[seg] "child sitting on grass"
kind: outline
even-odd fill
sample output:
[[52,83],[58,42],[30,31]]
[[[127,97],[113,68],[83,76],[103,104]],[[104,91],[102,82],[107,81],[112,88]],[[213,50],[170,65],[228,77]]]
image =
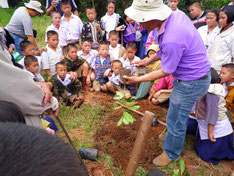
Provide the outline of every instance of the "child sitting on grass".
[[[92,45],[91,41],[86,39],[82,41],[82,47],[81,45],[82,50],[78,51],[77,56],[85,60],[88,64],[89,65],[89,69],[86,82],[87,86],[91,87],[92,82],[95,78],[95,75],[93,71],[94,65],[95,60],[98,53],[98,51],[91,49]],[[92,87],[90,90],[91,91],[93,91]]]
[[109,74],[107,75],[105,75],[106,73],[104,75],[104,76],[108,76],[109,81],[104,85],[103,84],[103,89],[101,90],[105,91],[109,91],[115,93],[117,92],[115,91],[119,91],[123,93],[125,98],[128,99],[132,96],[131,95],[130,91],[121,89],[120,84],[119,78],[120,79],[119,69],[122,68],[122,62],[119,60],[114,60],[112,63],[111,71],[107,73]]
[[152,102],[153,104],[158,105],[156,104],[161,104],[169,100],[170,95],[173,89],[173,81],[175,78],[171,75],[169,75],[169,76],[161,78],[154,88],[152,92],[150,92],[150,94],[148,98],[148,100]]
[[92,49],[98,49],[98,44],[102,39],[103,41],[103,37],[105,33],[105,31],[99,26],[101,26],[99,21],[96,20],[96,15],[97,15],[96,11],[94,7],[88,7],[90,8],[86,8],[86,16],[87,16],[89,21],[88,21],[83,25],[82,32],[82,41],[87,40],[91,41],[92,45]]
[[[140,58],[136,56],[135,55],[137,50],[136,48],[136,44],[133,42],[131,42],[126,45],[126,58],[122,57],[123,58],[120,58],[121,63],[122,61],[123,67],[124,68],[131,70],[131,75],[138,76],[138,73],[134,72],[136,71],[136,65],[132,64],[132,63],[140,60]],[[126,85],[126,87],[131,93],[131,95],[135,95],[137,91],[138,87],[138,84],[134,85],[136,84],[129,84],[131,85]],[[124,88],[124,86],[125,85],[121,84],[121,88]]]
[[[233,133],[233,129],[226,114],[225,101],[225,91],[223,87],[219,82],[219,77],[217,73],[214,69],[211,69],[211,83],[207,93],[202,97],[198,100],[197,105],[196,115],[198,123],[198,129],[195,146],[195,150],[201,159],[207,162],[214,164],[218,164],[220,160],[225,159],[233,160],[234,158]],[[188,126],[188,129],[194,128],[192,126]]]
[[55,64],[63,60],[62,50],[61,49],[58,45],[59,42],[58,33],[52,30],[51,30],[47,32],[47,37],[48,45],[46,46],[47,50],[47,52],[43,52],[42,55],[42,63],[43,69],[48,77],[49,77],[49,79],[56,73],[55,70]]
[[221,82],[225,90],[225,98],[226,102],[227,114],[230,120],[231,119],[232,119],[231,122],[234,123],[234,65],[233,63],[229,63],[229,64],[222,65],[220,74]]
[[47,43],[47,32],[51,30],[57,32],[59,34],[60,23],[61,21],[61,16],[59,12],[53,11],[51,14],[51,18],[49,19],[53,22],[52,23],[51,25],[47,27],[45,36],[45,40]]
[[31,44],[33,43],[27,40],[23,40],[20,44],[20,47],[21,51],[24,56],[18,63],[23,66],[24,70],[25,69],[24,60],[25,56],[32,55],[36,57],[37,57],[39,66],[39,70],[38,71],[40,75],[41,65],[42,61],[40,60],[42,60],[40,56],[35,56],[35,48],[33,44]]
[[103,84],[104,86],[108,81],[108,79],[104,77],[104,74],[106,70],[111,68],[111,62],[109,52],[109,43],[107,41],[103,41],[99,43],[99,56],[97,56],[94,62],[95,81],[94,79],[93,83],[93,89],[98,92],[99,91],[103,88]]
[[75,72],[77,75],[77,79],[82,78],[82,86],[84,90],[89,90],[91,87],[85,83],[87,82],[87,78],[89,70],[89,66],[87,62],[83,59],[79,57],[78,58],[77,51],[78,50],[76,45],[72,43],[71,43],[67,45],[66,50],[66,55],[64,61],[66,63],[68,72]]
[[126,50],[122,45],[118,44],[119,38],[119,33],[116,31],[114,30],[110,32],[109,35],[109,41],[110,43],[109,48],[109,52],[114,58],[115,59],[119,59],[125,55],[126,54]]
[[57,98],[59,102],[64,103],[67,105],[71,104],[73,109],[77,108],[84,100],[84,96],[78,94],[82,86],[81,85],[79,80],[77,79],[75,79],[71,80],[70,77],[71,75],[67,73],[67,67],[65,63],[66,62],[61,61],[63,62],[58,62],[56,65],[56,74],[52,77],[53,89],[53,95]]
[[38,60],[35,56],[29,55],[27,56],[25,56],[24,61],[25,69],[30,73],[32,77],[35,82],[41,82],[46,83],[50,90],[52,89],[52,85],[51,82],[45,82],[44,78],[41,75],[39,71],[39,65]]

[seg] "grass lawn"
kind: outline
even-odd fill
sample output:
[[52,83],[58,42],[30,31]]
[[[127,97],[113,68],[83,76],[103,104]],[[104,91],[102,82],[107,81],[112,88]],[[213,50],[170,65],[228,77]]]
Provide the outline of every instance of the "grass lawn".
[[[86,98],[85,102],[78,110],[73,110],[69,107],[61,106],[59,116],[64,124],[74,143],[76,148],[83,147],[95,147],[97,142],[102,143],[102,141],[95,141],[95,134],[102,129],[103,125],[108,118],[113,109],[107,108],[106,104],[109,103],[104,100],[103,101],[101,93],[97,95],[92,93],[90,97],[87,92],[85,96]],[[231,167],[234,169],[230,162],[223,162],[217,166],[212,166],[200,160],[193,149],[195,137],[187,135],[184,146],[182,157],[185,162],[186,168],[186,173],[190,173],[191,176],[196,175],[202,176],[215,175],[224,175],[225,170],[231,169],[227,167]],[[33,18],[33,27],[37,32],[37,37],[36,41],[39,47],[40,48],[46,46],[45,37],[45,33],[46,29],[51,23],[49,17],[44,15],[37,17]],[[112,156],[102,152],[98,160],[98,163],[109,169],[112,175],[118,175],[123,176],[124,172],[119,165],[116,165]],[[0,9],[0,27],[5,27],[9,21],[15,9]],[[179,159],[168,166],[160,168],[164,171],[169,175],[173,175],[174,171],[179,168]],[[136,176],[143,176],[147,174],[147,172],[144,166],[143,167],[144,163],[140,163],[137,171]],[[61,129],[60,129],[57,135],[66,141],[66,138]],[[90,161],[84,161],[89,169]],[[95,97],[97,102],[94,101]],[[113,104],[113,102],[108,102]]]

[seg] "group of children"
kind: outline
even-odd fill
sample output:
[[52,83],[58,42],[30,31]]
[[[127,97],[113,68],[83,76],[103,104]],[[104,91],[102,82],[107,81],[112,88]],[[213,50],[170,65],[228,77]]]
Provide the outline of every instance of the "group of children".
[[[27,40],[21,42],[20,46],[24,58],[19,61],[23,68],[31,74],[34,81],[45,82],[45,79],[41,75],[41,68],[45,73],[47,82],[46,83],[60,103],[71,105],[73,109],[77,108],[84,100],[84,96],[79,93],[81,89],[92,91],[100,91],[116,93],[116,91],[122,92],[127,99],[136,94],[140,85],[125,85],[120,79],[120,70],[124,68],[130,70],[131,75],[137,76],[141,74],[152,72],[161,68],[161,60],[157,61],[147,66],[145,70],[136,67],[133,63],[144,58],[139,58],[137,52],[139,50],[141,34],[139,24],[126,16],[124,21],[119,14],[115,14],[116,2],[109,0],[107,4],[107,12],[100,22],[96,20],[96,12],[93,7],[85,9],[89,21],[83,24],[79,17],[72,14],[70,2],[65,0],[61,2],[61,9],[64,14],[61,18],[60,12],[51,12],[51,18],[52,24],[47,28],[45,40],[47,44],[43,51],[41,56],[35,56],[33,44]],[[199,135],[197,135],[196,150],[200,157],[206,161],[217,164],[218,160],[223,158],[234,159],[233,138],[233,132],[228,117],[233,120],[234,114],[234,82],[234,64],[230,63],[222,66],[219,79],[211,83],[209,91],[197,104],[197,112]],[[148,100],[155,104],[159,104],[168,101],[173,88],[173,83],[174,77],[171,75],[154,81],[150,90]],[[146,44],[147,50],[145,54],[147,59],[159,51],[159,47],[157,44],[157,31],[156,29],[150,33]],[[215,146],[215,150],[219,150],[225,141],[227,145],[224,150],[227,152],[219,157],[214,157],[216,154],[214,150],[210,150],[211,146]],[[178,3],[175,5],[174,1],[179,2],[179,0],[170,0],[169,3],[176,12]],[[221,135],[220,131],[226,132]],[[204,148],[210,151],[208,153]],[[81,46],[79,43],[81,38]],[[221,85],[219,83],[221,78]]]

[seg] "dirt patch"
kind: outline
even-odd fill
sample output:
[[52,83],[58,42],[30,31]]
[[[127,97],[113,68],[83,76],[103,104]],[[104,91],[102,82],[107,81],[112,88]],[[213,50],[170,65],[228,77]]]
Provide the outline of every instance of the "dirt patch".
[[[124,170],[126,169],[133,147],[137,133],[141,123],[141,116],[135,113],[131,113],[136,120],[133,124],[127,125],[122,125],[119,127],[117,127],[117,123],[122,115],[122,110],[116,110],[111,112],[109,118],[103,122],[103,126],[100,131],[96,133],[95,137],[96,141],[95,147],[100,150],[102,150],[106,153],[113,156],[114,160],[114,166],[118,167],[119,165]],[[159,145],[158,136],[162,131],[165,128],[159,124],[157,127],[153,127],[148,136],[145,147],[143,152],[144,154],[141,159],[140,163],[147,169],[152,168],[152,160],[158,155],[162,152],[162,148]],[[150,109],[152,113],[153,112],[157,112],[156,117],[163,121],[166,115],[166,109],[158,106],[153,105],[146,100],[143,100],[137,103],[141,106],[139,110],[144,113],[145,111]],[[102,141],[101,143],[97,141]]]
[[107,168],[104,165],[104,163],[90,162],[92,161],[88,162],[87,161],[86,166],[88,170],[89,175],[92,176],[113,176],[112,172]]

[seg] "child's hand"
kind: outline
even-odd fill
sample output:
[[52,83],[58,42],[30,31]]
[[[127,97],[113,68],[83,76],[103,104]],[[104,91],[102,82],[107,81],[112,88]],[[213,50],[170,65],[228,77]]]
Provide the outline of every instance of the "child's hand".
[[208,124],[208,136],[211,142],[216,142],[216,139],[214,137],[214,132],[213,134],[214,129],[214,125]]
[[115,59],[113,55],[111,53],[110,55],[110,60],[112,63]]
[[[150,89],[150,91],[149,91],[149,97],[148,98],[149,101],[151,101],[151,99],[153,98],[153,95],[155,94],[156,91],[155,91],[155,89],[152,89],[153,87]],[[151,89],[152,89],[152,90]]]
[[46,47],[42,47],[44,48],[41,48],[41,54],[43,52],[47,52],[47,48]]
[[8,50],[9,53],[12,54],[14,49],[13,47],[10,47]]
[[117,26],[116,31],[124,31],[125,30],[125,26],[123,25],[122,25],[118,27]]
[[55,9],[57,5],[57,2],[54,0],[51,2],[51,7],[52,5]]
[[216,142],[216,138],[215,140],[213,132],[208,132],[208,136],[211,142]]
[[64,56],[61,56],[60,61],[62,61],[66,58]]
[[107,69],[104,73],[104,77],[108,77],[110,75],[111,69]]
[[99,30],[101,29],[99,24],[96,22],[95,23],[95,27],[98,31]]
[[74,80],[77,79],[78,76],[76,72],[69,72],[70,76],[70,80]]
[[127,53],[126,52],[123,56],[123,59],[126,60],[128,56],[127,57]]
[[157,99],[162,93],[160,89],[159,91],[154,94],[154,98]]

